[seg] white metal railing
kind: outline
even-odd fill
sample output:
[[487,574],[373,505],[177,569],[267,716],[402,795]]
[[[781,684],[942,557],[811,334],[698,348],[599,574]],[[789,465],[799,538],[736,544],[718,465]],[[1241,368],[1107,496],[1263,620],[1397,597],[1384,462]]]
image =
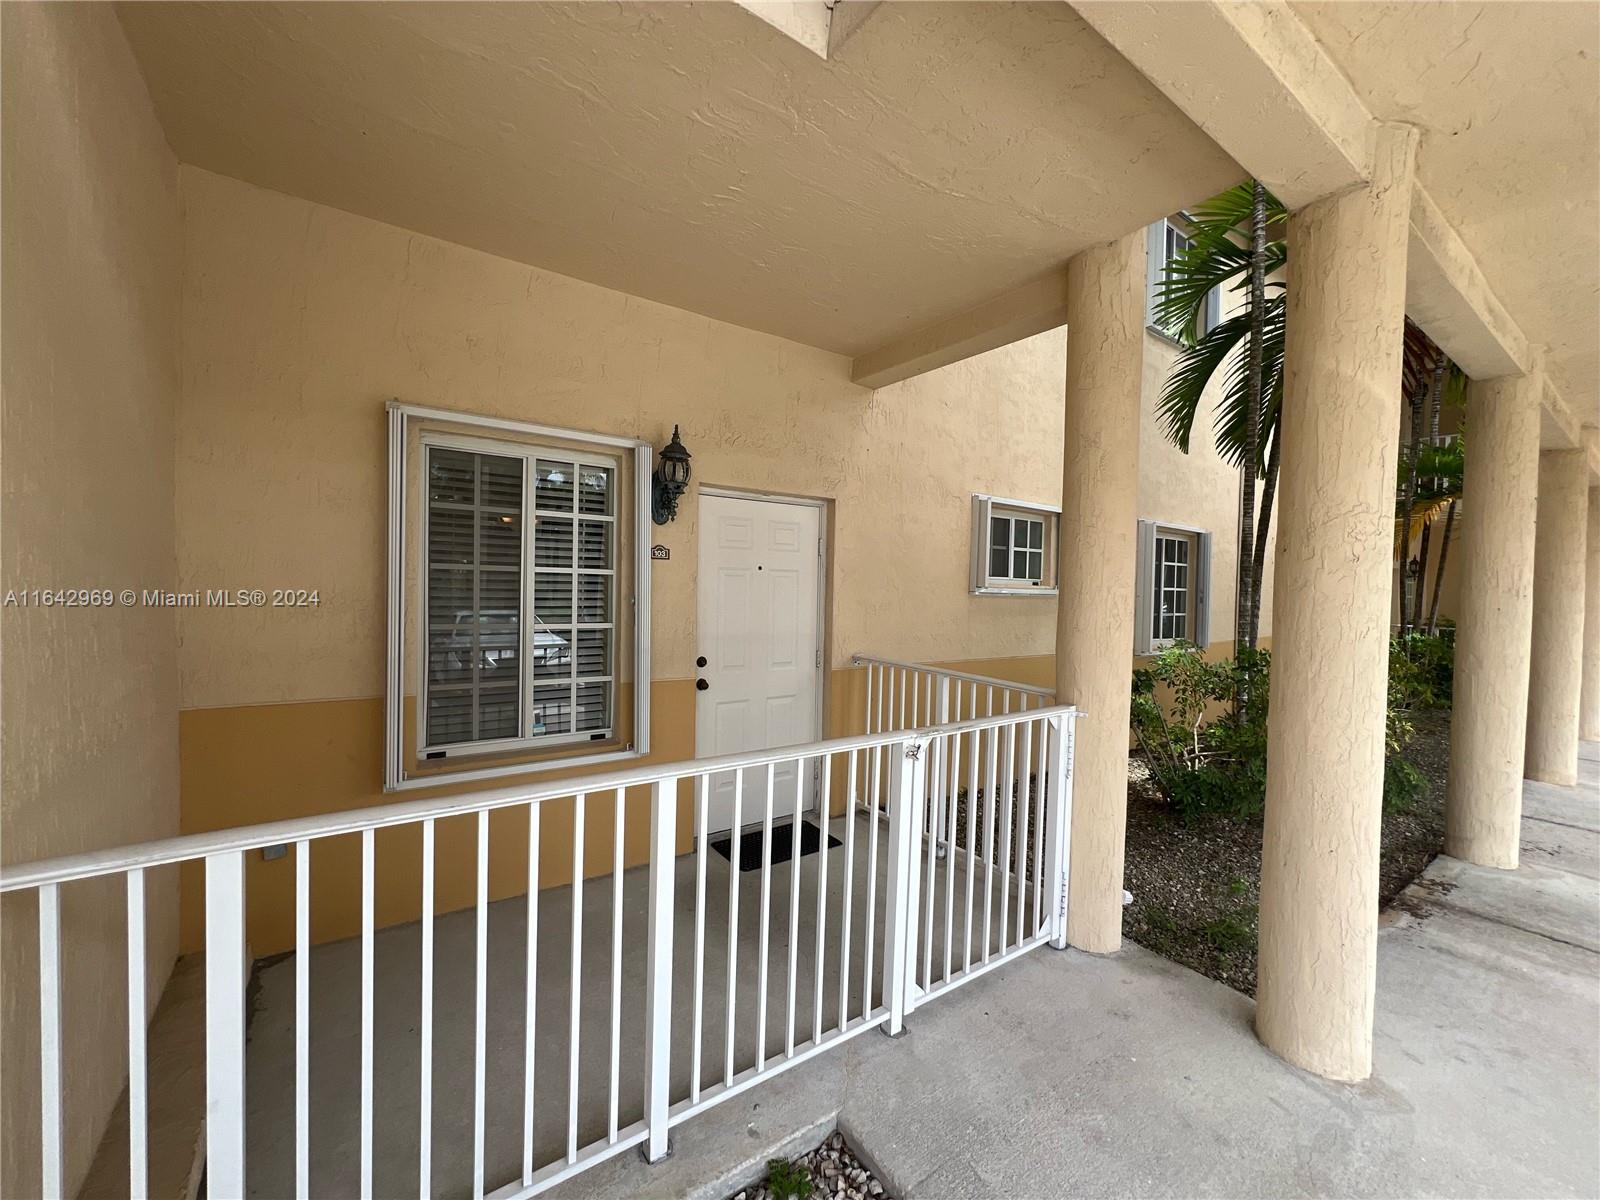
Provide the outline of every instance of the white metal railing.
[[851,663],[866,669],[863,733],[905,730],[971,718],[1038,709],[1056,702],[1052,689],[921,663],[909,662],[856,653]]
[[[374,1195],[376,834],[400,827],[421,828],[420,1113],[414,1145],[382,1147],[382,1168],[409,1156],[422,1197],[434,1191],[435,852],[438,823],[457,819],[476,823],[471,1194],[506,1199],[530,1196],[635,1144],[654,1162],[667,1153],[670,1128],[779,1071],[877,1025],[896,1033],[917,1004],[1045,941],[1064,946],[1074,709],[1029,703],[1024,710],[948,721],[936,728],[889,730],[783,749],[415,801],[189,836],[8,867],[0,873],[0,892],[38,894],[42,1193],[51,1198],[64,1193],[61,1061],[74,1030],[63,1027],[61,891],[86,878],[121,875],[127,895],[131,1195],[148,1195],[144,997],[145,875],[152,869],[203,860],[206,970],[206,1170],[210,1197],[246,1194],[246,854],[288,843],[295,853],[294,1195],[328,1194],[311,1179],[310,1144],[324,1116],[313,1112],[311,971],[312,851],[335,837],[360,839],[359,1195]],[[493,1063],[521,1061],[522,1163],[495,1177],[484,1146],[488,1104],[518,1101],[487,1089],[490,820],[520,810],[526,823],[526,930],[523,967],[521,1044],[495,1045]],[[585,868],[586,805],[611,807],[608,1073],[580,1070],[585,890],[598,882]],[[535,1013],[542,983],[537,947],[560,930],[540,930],[542,813],[567,800],[572,808],[570,966],[565,1053]],[[644,995],[624,995],[622,924],[628,790],[647,789],[648,849]],[[733,802],[724,957],[708,950],[708,928],[720,935],[719,897],[708,885],[708,807],[713,788],[730,783]],[[692,981],[675,1018],[691,1025],[688,1065],[673,1057],[675,908],[693,887]],[[759,919],[741,924],[741,843],[747,817],[760,822]],[[537,1153],[534,1114],[565,1105],[565,1138],[552,1154]],[[800,824],[811,801],[822,818],[814,872],[801,870]],[[598,1131],[579,1120],[580,1088],[605,1088],[607,1118]],[[623,1044],[621,1013],[634,999],[643,1002],[642,1044]],[[773,857],[775,822],[794,821],[787,879]],[[844,787],[841,846],[828,858],[833,787]],[[750,964],[739,960],[741,932],[759,923],[752,1014]],[[642,1072],[642,1105],[622,1096],[623,1055]],[[679,800],[694,815],[692,850],[679,856]],[[769,1026],[769,985],[782,970],[788,993]],[[773,967],[774,917],[785,909],[789,930]],[[707,966],[724,971],[725,996],[708,995]],[[928,806],[956,852],[936,851]],[[752,1016],[757,1026],[753,1058],[739,1049]],[[778,798],[777,780],[793,775],[793,797]],[[468,1181],[448,1178],[442,1186],[458,1192]],[[872,819],[857,819],[858,799]]]
[[[864,705],[860,729],[867,733],[897,731],[992,715],[1035,710],[1055,703],[1052,689],[926,664],[858,654],[852,656],[852,664],[865,669]],[[947,842],[946,818],[954,815],[946,807],[931,803],[927,808],[928,830],[937,842],[941,857]]]
[[[937,666],[858,654],[851,661],[865,670],[862,729],[874,733],[932,726],[929,763],[920,783],[920,830],[924,836],[923,887],[918,888],[919,960],[913,964],[912,1002],[958,984],[1050,937],[1055,928],[1047,906],[1053,896],[1063,907],[1066,859],[1051,860],[1050,853],[1067,835],[1065,824],[1057,829],[1051,821],[1070,821],[1072,755],[1075,708],[1059,729],[1030,718],[1055,703],[1051,689]],[[965,732],[946,732],[947,726],[997,716],[1028,717]],[[960,955],[956,955],[956,913],[960,912]]]

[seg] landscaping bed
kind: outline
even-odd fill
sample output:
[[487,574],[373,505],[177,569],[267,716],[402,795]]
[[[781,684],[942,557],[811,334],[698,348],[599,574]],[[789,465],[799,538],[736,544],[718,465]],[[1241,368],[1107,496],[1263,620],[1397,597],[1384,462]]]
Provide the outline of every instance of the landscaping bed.
[[738,1193],[730,1200],[809,1200],[814,1197],[820,1200],[888,1200],[883,1186],[858,1159],[839,1132],[835,1131],[816,1149],[793,1160],[775,1159],[768,1163],[769,1175],[759,1183]]
[[[1134,900],[1124,911],[1123,933],[1130,940],[1246,994],[1254,995],[1262,827],[1260,821],[1219,815],[1183,820],[1157,793],[1141,758],[1131,755],[1124,883]],[[1404,755],[1426,780],[1421,794],[1407,809],[1384,813],[1380,867],[1380,903],[1387,906],[1439,853],[1443,841],[1445,779],[1448,756],[1450,712],[1446,709],[1419,713],[1414,720],[1416,732]]]

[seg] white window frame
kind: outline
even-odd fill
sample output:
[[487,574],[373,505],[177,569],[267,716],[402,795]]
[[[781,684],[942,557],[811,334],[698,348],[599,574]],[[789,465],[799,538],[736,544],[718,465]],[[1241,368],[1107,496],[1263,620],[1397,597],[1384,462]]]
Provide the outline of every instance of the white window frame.
[[[1170,259],[1167,253],[1168,231],[1191,241],[1192,236],[1185,227],[1186,223],[1181,214],[1159,219],[1147,228],[1147,327],[1149,332],[1174,345],[1181,344],[1177,336],[1157,323],[1156,317],[1157,289]],[[1221,321],[1221,288],[1214,288],[1207,296],[1206,311],[1201,330],[1202,336]]]
[[[389,427],[388,583],[385,790],[390,792],[450,783],[527,774],[645,756],[649,751],[651,659],[650,628],[650,481],[654,448],[645,441],[390,401],[387,406]],[[594,731],[426,747],[425,683],[426,629],[419,631],[415,754],[446,754],[431,761],[447,764],[451,758],[508,752],[550,750],[555,756],[486,766],[408,773],[404,732],[407,517],[408,422],[426,421],[485,430],[484,437],[427,430],[418,437],[420,454],[433,445],[531,460],[541,454],[613,469],[614,496],[620,496],[623,471],[631,454],[633,498],[633,566],[632,629],[634,741],[588,755],[561,753],[593,738]],[[615,583],[623,562],[618,554],[614,569],[610,627],[613,633],[611,674],[613,731],[618,699],[618,645],[625,601]],[[530,595],[534,568],[529,550],[533,522],[525,520],[523,593]],[[580,447],[572,449],[494,438],[495,431]],[[620,535],[629,516],[613,503],[613,535],[620,552]],[[534,513],[536,501],[525,476],[525,512]],[[425,558],[427,509],[424,497],[414,518],[423,521]],[[426,562],[417,582],[417,597],[424,597]],[[521,655],[525,681],[532,668],[531,655]],[[531,622],[518,622],[525,642]],[[525,683],[519,690],[519,699],[531,696]]]
[[[1007,595],[1054,596],[1060,593],[1055,573],[1061,511],[1059,507],[1011,498],[976,493],[973,498],[973,518],[970,563],[970,590],[973,595]],[[1042,554],[1042,580],[1037,584],[1010,577],[993,576],[989,571],[992,519],[996,515],[1014,515],[1039,520],[1044,526]]]
[[[1202,649],[1211,645],[1210,617],[1212,584],[1212,534],[1209,530],[1171,522],[1139,520],[1137,536],[1137,566],[1135,595],[1134,654],[1141,656],[1153,654],[1179,640],[1188,642]],[[1155,578],[1156,540],[1162,536],[1191,539],[1194,549],[1189,566],[1192,581],[1193,611],[1187,615],[1191,636],[1181,639],[1159,638],[1153,632],[1155,596],[1159,586]]]

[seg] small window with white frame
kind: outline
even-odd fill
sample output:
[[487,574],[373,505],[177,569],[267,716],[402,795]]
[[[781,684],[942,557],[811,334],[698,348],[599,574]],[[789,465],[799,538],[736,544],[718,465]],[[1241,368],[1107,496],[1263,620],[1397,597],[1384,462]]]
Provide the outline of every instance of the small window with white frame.
[[[1159,219],[1147,229],[1147,325],[1152,331],[1169,340],[1178,341],[1181,330],[1164,327],[1157,319],[1156,307],[1160,297],[1160,290],[1169,266],[1194,245],[1187,222],[1181,214]],[[1207,296],[1200,332],[1201,336],[1217,325],[1221,319],[1220,304],[1220,289],[1213,289]]]
[[[648,727],[648,686],[630,686],[648,679],[648,569],[637,561],[648,538],[648,443],[391,404],[390,657],[386,784],[389,790],[455,779],[511,774],[645,753]],[[633,692],[632,712],[623,709],[624,691]]]
[[974,496],[971,589],[974,594],[1055,594],[1057,590],[1055,575],[1056,541],[1060,513],[1057,507],[979,494]]
[[1204,648],[1209,645],[1211,534],[1204,530],[1149,521],[1139,521],[1136,590],[1135,654],[1149,654],[1176,642],[1188,642]]

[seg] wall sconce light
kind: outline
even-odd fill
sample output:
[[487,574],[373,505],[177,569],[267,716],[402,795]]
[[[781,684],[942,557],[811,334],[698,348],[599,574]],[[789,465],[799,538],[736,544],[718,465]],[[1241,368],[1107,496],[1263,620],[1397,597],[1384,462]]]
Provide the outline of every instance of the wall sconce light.
[[652,518],[657,525],[665,525],[676,518],[678,501],[687,487],[691,475],[690,462],[691,455],[680,440],[678,427],[675,423],[671,441],[659,452],[657,465],[653,473],[652,504]]

